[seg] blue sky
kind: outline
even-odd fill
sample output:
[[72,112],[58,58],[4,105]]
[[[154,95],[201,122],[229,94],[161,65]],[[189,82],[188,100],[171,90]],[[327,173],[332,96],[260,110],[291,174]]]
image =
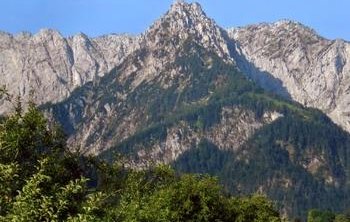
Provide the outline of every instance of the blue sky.
[[[0,30],[8,32],[15,33],[22,31],[28,31],[34,33],[43,28],[52,28],[57,29],[65,36],[83,32],[90,36],[96,36],[111,33],[129,33],[136,34],[142,32],[158,18],[169,8],[173,1],[171,0],[0,0]],[[202,5],[208,16],[214,18],[218,24],[224,27],[233,27],[262,22],[270,22],[282,19],[292,19],[303,23],[313,28],[322,35],[331,39],[342,38],[350,41],[350,0],[230,0],[198,0]]]

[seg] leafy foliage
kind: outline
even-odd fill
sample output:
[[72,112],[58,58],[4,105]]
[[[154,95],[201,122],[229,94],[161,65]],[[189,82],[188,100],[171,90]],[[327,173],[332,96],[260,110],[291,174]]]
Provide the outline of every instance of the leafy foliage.
[[350,216],[347,216],[343,214],[335,214],[334,212],[328,211],[324,211],[313,209],[308,212],[308,217],[307,221],[310,222],[349,222],[350,220]]
[[263,197],[255,197],[242,199],[228,197],[223,194],[220,187],[215,179],[208,176],[184,175],[177,177],[174,171],[168,167],[162,166],[156,168],[150,172],[134,172],[130,174],[126,182],[126,189],[120,198],[120,206],[112,211],[112,217],[117,219],[117,221],[280,221],[279,214],[273,208],[272,204]]

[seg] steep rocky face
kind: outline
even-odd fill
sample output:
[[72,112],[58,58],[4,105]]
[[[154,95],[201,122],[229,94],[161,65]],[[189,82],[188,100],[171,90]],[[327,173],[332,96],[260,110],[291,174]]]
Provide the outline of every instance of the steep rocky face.
[[[22,33],[16,36],[5,33],[0,33],[0,82],[8,88],[12,94],[19,94],[27,100],[31,90],[35,90],[34,101],[39,104],[60,101],[68,96],[76,88],[105,74],[121,63],[126,56],[140,47],[147,48],[159,49],[153,59],[148,61],[149,66],[148,70],[160,70],[161,66],[169,61],[161,60],[162,57],[170,60],[171,56],[161,57],[162,53],[174,52],[181,40],[186,39],[190,36],[199,44],[208,49],[212,50],[227,62],[233,62],[238,61],[241,70],[257,81],[264,87],[301,103],[307,106],[320,109],[346,130],[350,132],[350,108],[348,104],[349,96],[349,64],[350,44],[341,40],[330,41],[319,36],[312,30],[298,23],[287,21],[282,21],[272,24],[262,24],[228,30],[231,40],[229,40],[225,31],[218,27],[213,20],[207,17],[198,3],[189,4],[182,2],[175,2],[169,12],[160,19],[143,35],[136,37],[132,37],[125,35],[108,35],[95,38],[88,38],[84,33],[64,39],[56,30],[43,30],[33,36],[27,33]],[[8,111],[10,105],[1,100],[0,113]],[[142,82],[144,78],[148,79],[147,73],[137,81]],[[174,35],[177,32],[176,38],[170,40]]]
[[[95,46],[96,50],[101,54],[104,59],[109,71],[122,62],[125,57],[139,47],[139,36],[134,36],[114,34],[110,34],[91,39],[91,40]],[[99,73],[99,76],[106,74],[104,73]]]
[[165,44],[174,48],[178,47],[178,41],[189,39],[189,38],[205,48],[214,52],[220,57],[226,61],[232,61],[230,49],[230,44],[226,36],[226,31],[217,26],[214,20],[211,19],[207,16],[198,3],[188,4],[184,2],[178,1],[171,6],[171,8],[162,18],[155,22],[145,34],[143,43],[152,48],[158,47]]
[[311,29],[293,21],[282,21],[271,24],[263,24],[228,30],[231,38],[237,42],[239,51],[241,53],[240,66],[242,70],[256,80],[264,87],[301,103],[307,106],[317,108],[323,111],[335,122],[350,132],[350,118],[349,114],[350,108],[349,102],[350,76],[350,43],[340,40],[331,41],[321,37]]
[[[184,102],[195,102],[208,96],[208,87],[216,88],[223,84],[225,76],[230,69],[222,71],[224,73],[213,73],[215,60],[222,60],[218,64],[225,63],[233,65],[234,63],[230,56],[229,46],[225,40],[224,31],[219,28],[212,20],[208,18],[197,3],[190,4],[177,2],[169,11],[139,38],[138,48],[128,55],[120,65],[110,73],[91,84],[86,85],[80,89],[54,111],[57,115],[61,115],[63,125],[71,123],[68,127],[73,134],[70,138],[69,143],[84,147],[84,151],[95,154],[109,148],[118,141],[123,140],[132,135],[145,124],[158,118],[162,112],[167,112],[179,106]],[[156,114],[158,108],[150,106],[162,100],[171,99],[168,110],[161,110]],[[194,96],[185,95],[189,91],[193,91]],[[162,98],[162,93],[167,98]],[[147,113],[152,109],[152,114]],[[203,76],[198,81],[199,76]]]
[[[57,102],[67,97],[75,88],[104,74],[120,63],[125,56],[134,49],[133,44],[135,38],[127,36],[121,36],[113,35],[91,39],[82,33],[69,38],[65,38],[57,31],[45,29],[34,35],[26,33],[22,33],[15,36],[5,33],[0,33],[0,79],[1,85],[5,85],[11,94],[16,95],[20,95],[27,101],[33,89],[33,99],[38,105],[47,102]],[[10,105],[1,100],[0,113],[3,113],[9,110]]]

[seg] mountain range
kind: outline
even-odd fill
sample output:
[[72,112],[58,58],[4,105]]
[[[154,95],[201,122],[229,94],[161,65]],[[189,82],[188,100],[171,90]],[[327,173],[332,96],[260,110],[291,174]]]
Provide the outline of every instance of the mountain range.
[[[166,14],[141,35],[133,36],[112,34],[91,39],[83,34],[65,38],[55,30],[43,30],[34,35],[24,33],[14,36],[7,33],[0,33],[0,79],[12,95],[19,94],[25,100],[32,98],[51,119],[60,123],[68,137],[68,145],[86,155],[97,155],[112,161],[115,152],[124,154],[130,167],[142,168],[161,163],[170,164],[180,172],[208,173],[217,176],[228,191],[237,194],[264,193],[274,200],[283,214],[290,217],[305,217],[307,209],[316,208],[345,211],[350,204],[350,135],[349,102],[348,96],[350,88],[350,66],[347,62],[350,57],[350,43],[342,40],[328,40],[320,36],[313,30],[297,22],[283,20],[272,24],[265,23],[227,30],[222,28],[206,15],[198,3],[175,2]],[[0,110],[2,114],[8,113],[12,105],[1,100]]]

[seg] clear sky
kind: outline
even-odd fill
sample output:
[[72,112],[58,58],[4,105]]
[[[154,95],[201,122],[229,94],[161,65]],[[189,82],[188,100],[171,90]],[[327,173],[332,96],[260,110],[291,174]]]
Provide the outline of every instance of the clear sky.
[[[13,33],[24,31],[35,33],[42,28],[53,28],[58,30],[65,36],[83,32],[90,36],[96,36],[111,33],[128,33],[137,34],[142,32],[158,18],[162,16],[172,4],[173,0],[0,0],[0,30]],[[298,21],[313,28],[319,33],[324,36],[331,39],[340,38],[350,40],[350,0],[198,0],[197,2],[201,3],[208,16],[214,18],[221,27],[233,27],[262,22],[271,22],[283,19],[290,19]]]

